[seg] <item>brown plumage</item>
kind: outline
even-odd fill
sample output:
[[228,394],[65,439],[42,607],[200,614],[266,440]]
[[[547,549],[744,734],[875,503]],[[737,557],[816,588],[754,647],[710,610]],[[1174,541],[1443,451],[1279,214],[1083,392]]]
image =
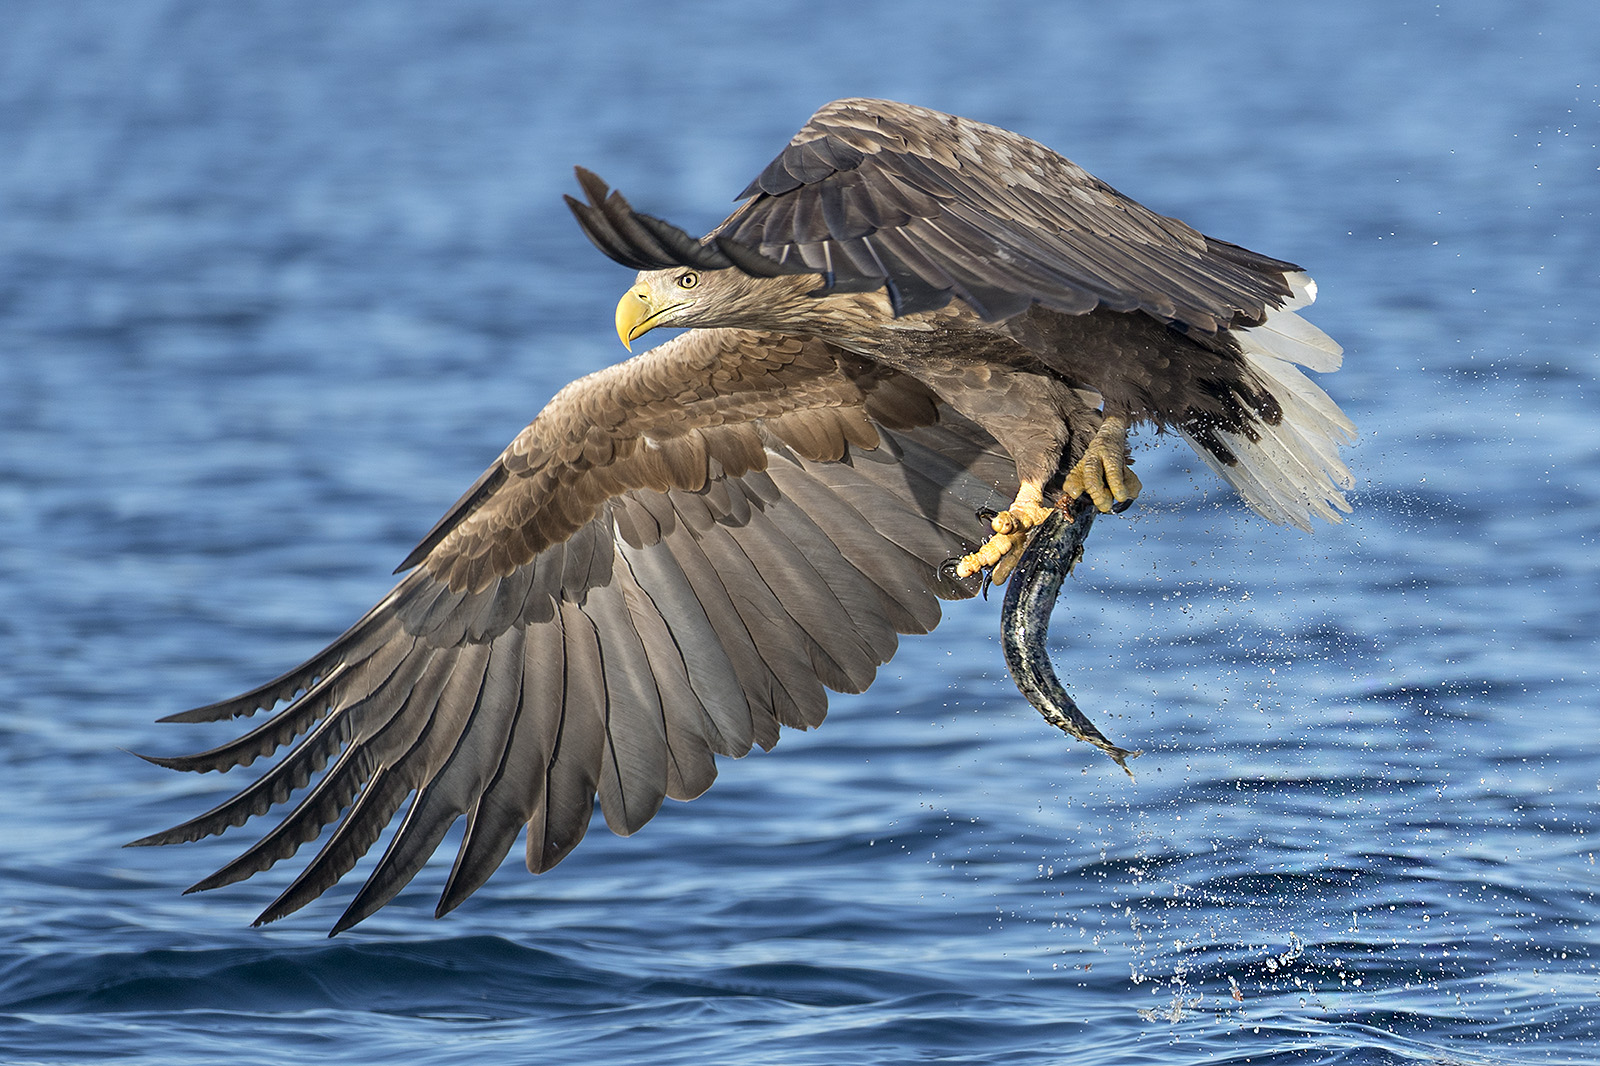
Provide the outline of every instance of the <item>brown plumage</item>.
[[[840,100],[822,108],[744,191],[745,202],[702,240],[636,210],[591,173],[578,174],[589,202],[567,201],[599,249],[642,274],[618,308],[618,327],[630,338],[657,326],[750,328],[813,335],[917,377],[990,431],[1016,458],[1022,483],[1040,489],[1091,448],[1095,461],[1123,465],[1125,429],[1140,422],[1180,432],[1264,517],[1308,528],[1312,514],[1337,522],[1350,478],[1336,451],[1355,429],[1326,395],[1294,366],[1336,370],[1340,348],[1292,312],[1314,299],[1315,287],[1297,266],[1212,238],[1134,202],[1042,145],[996,127],[887,100]],[[1084,487],[1104,510],[1138,492],[1098,483],[1092,471]],[[987,392],[995,377],[1018,395],[999,412]]]
[[226,770],[287,749],[256,781],[216,808],[137,844],[189,841],[243,824],[310,786],[261,839],[195,889],[226,885],[274,865],[337,823],[314,859],[259,919],[268,922],[309,903],[348,873],[410,797],[404,823],[334,929],[342,931],[383,905],[414,876],[458,817],[467,829],[437,910],[445,914],[485,881],[526,824],[529,869],[549,870],[584,836],[596,800],[614,832],[637,831],[667,798],[692,799],[712,783],[715,757],[774,745],[781,726],[814,727],[826,711],[825,690],[862,691],[905,633],[927,632],[939,619],[938,599],[972,596],[978,579],[948,574],[941,564],[977,547],[975,511],[1034,503],[1082,473],[1084,455],[1098,456],[1106,477],[1085,489],[1123,499],[1138,486],[1121,464],[1122,428],[1142,420],[1178,429],[1268,517],[1294,522],[1344,506],[1336,447],[1351,429],[1332,402],[1290,363],[1332,370],[1338,347],[1290,312],[1311,290],[1292,266],[1213,240],[1137,206],[1053,153],[1015,134],[895,103],[844,100],[823,109],[746,191],[751,198],[703,241],[636,211],[591,175],[579,173],[590,203],[572,203],[585,230],[607,254],[645,273],[618,311],[625,339],[660,323],[698,327],[657,348],[565,387],[401,564],[410,571],[381,603],[316,657],[256,690],[170,719],[195,723],[273,711],[260,726],[206,753],[151,761],[179,770]]
[[168,719],[193,723],[277,711],[243,737],[197,755],[150,760],[176,770],[227,770],[296,744],[255,782],[219,807],[137,844],[189,841],[243,824],[318,778],[273,830],[195,889],[217,888],[274,865],[338,820],[340,826],[261,922],[287,915],[335,884],[372,844],[410,794],[413,805],[385,856],[335,928],[342,931],[382,905],[414,875],[458,816],[468,817],[468,831],[438,907],[443,915],[487,879],[526,824],[529,868],[546,871],[583,838],[597,794],[609,827],[627,835],[646,823],[667,796],[690,800],[712,783],[715,754],[735,756],[776,743],[780,726],[815,727],[826,712],[825,688],[860,692],[897,647],[898,634],[928,632],[940,618],[936,599],[971,596],[975,585],[939,573],[942,562],[971,547],[977,509],[1002,505],[1013,490],[1011,461],[989,436],[914,380],[817,341],[723,329],[689,333],[564,388],[406,560],[415,569],[371,612],[315,658],[254,691]]

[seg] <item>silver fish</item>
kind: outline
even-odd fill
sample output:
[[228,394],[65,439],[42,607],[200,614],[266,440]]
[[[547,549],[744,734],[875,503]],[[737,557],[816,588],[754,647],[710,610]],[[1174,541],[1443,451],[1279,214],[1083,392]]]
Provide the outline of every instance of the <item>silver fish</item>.
[[1009,580],[1003,601],[1001,616],[1002,646],[1005,660],[1019,690],[1048,722],[1072,737],[1096,745],[1132,777],[1125,761],[1141,754],[1112,744],[1085,715],[1059,682],[1048,654],[1047,637],[1050,618],[1064,578],[1083,556],[1083,546],[1098,512],[1086,495],[1073,503],[1066,514],[1056,508],[1034,533]]

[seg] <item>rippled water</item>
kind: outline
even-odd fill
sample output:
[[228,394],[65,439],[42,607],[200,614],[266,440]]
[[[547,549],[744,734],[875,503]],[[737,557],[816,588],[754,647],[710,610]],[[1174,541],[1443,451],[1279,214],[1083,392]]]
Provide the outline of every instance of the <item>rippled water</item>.
[[[1587,4],[1069,4],[547,5],[399,2],[227,4],[88,1],[6,4],[0,19],[0,617],[0,1061],[19,1062],[1215,1063],[1590,1062],[1600,1059],[1598,650],[1600,501],[1595,361],[1600,35]],[[203,736],[152,719],[253,685],[319,648],[389,587],[388,569],[558,386],[619,356],[608,320],[627,273],[593,253],[558,201],[582,162],[661,215],[705,228],[817,104],[854,93],[902,98],[1006,125],[1046,141],[1145,202],[1221,236],[1308,264],[1323,287],[1314,318],[1347,345],[1347,368],[1327,384],[1363,428],[1353,520],[1310,537],[1257,522],[1170,442],[1149,442],[1136,510],[1100,524],[1056,614],[1055,661],[1111,738],[1145,750],[1136,785],[1087,745],[1069,745],[1019,700],[999,663],[995,602],[954,605],[934,636],[910,639],[866,696],[836,699],[826,727],[724,768],[717,787],[625,840],[597,831],[553,874],[532,879],[513,861],[447,921],[430,919],[444,864],[351,934],[322,939],[349,890],[263,931],[247,925],[289,873],[194,897],[177,893],[234,853],[234,837],[179,849],[118,849],[224,795],[226,781],[163,773],[118,749],[174,751]]]

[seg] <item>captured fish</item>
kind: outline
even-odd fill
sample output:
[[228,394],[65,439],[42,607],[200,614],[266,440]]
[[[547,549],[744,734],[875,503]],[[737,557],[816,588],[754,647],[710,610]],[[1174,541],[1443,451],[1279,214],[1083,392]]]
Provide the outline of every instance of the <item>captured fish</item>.
[[1142,753],[1113,745],[1081,711],[1058,680],[1047,652],[1048,623],[1063,581],[1083,555],[1083,546],[1097,513],[1094,504],[1086,495],[1073,503],[1068,514],[1054,508],[1033,535],[1010,578],[1003,601],[1001,619],[1003,655],[1018,688],[1047,721],[1072,737],[1097,745],[1132,777],[1125,761]]

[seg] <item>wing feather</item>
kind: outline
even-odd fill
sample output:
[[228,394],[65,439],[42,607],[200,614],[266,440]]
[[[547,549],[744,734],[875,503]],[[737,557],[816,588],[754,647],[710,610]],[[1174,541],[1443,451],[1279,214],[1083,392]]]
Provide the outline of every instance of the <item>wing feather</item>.
[[466,830],[436,910],[437,918],[447,914],[481,886],[506,857],[518,833],[529,824],[542,800],[546,774],[555,750],[564,699],[565,643],[559,615],[553,614],[544,622],[530,627],[523,645],[522,687],[508,711],[510,736],[487,785],[470,805]]
[[559,723],[544,778],[542,795],[538,797],[530,820],[527,844],[527,866],[534,872],[544,872],[564,858],[585,836],[601,780],[606,716],[606,689],[600,638],[591,621],[575,602],[564,600],[558,606],[565,652]]
[[[437,683],[431,676],[413,692],[411,713],[397,715],[368,755],[376,759],[376,769],[362,789],[362,794],[323,849],[284,892],[257,917],[257,925],[274,921],[306,905],[342,877],[378,840],[408,795],[413,795],[423,783],[433,780],[456,743],[473,722],[494,648],[489,644],[463,645],[458,654],[438,656]],[[353,917],[375,894],[387,900],[410,879],[410,874],[396,871],[396,859],[404,856],[407,838],[416,832],[416,822],[407,816],[382,859],[332,932],[338,932],[354,923]]]
[[666,738],[660,696],[641,638],[630,617],[619,581],[591,588],[581,608],[597,632],[607,637],[599,647],[604,694],[603,713],[605,738],[598,797],[609,828],[620,835],[631,835],[655,814],[665,797],[667,785]]
[[[728,712],[718,721],[729,750],[720,753],[736,757],[746,754],[753,743],[769,751],[778,740],[780,720],[796,718],[779,708],[787,705],[785,690],[763,651],[765,628],[760,618],[747,622],[730,590],[731,575],[724,574],[713,560],[699,534],[664,539],[663,546],[668,557],[659,557],[662,569],[681,573],[706,617],[712,634],[737,679],[738,703],[730,695],[712,706]],[[684,494],[674,494],[674,504],[689,508],[689,501]],[[701,660],[701,669],[709,668],[711,663]],[[698,532],[712,528],[709,520]],[[741,702],[749,718],[738,709]],[[700,503],[701,513],[710,515]]]
[[[379,726],[364,735],[349,735],[344,751],[331,769],[272,831],[218,872],[191,887],[190,891],[208,890],[251,876],[295,854],[301,845],[315,838],[325,826],[339,819],[341,823],[317,856],[285,894],[303,891],[314,882],[322,884],[312,896],[334,883],[367,851],[403,799],[403,792],[390,798],[393,780],[386,778],[385,764],[409,748],[430,725],[435,706],[453,665],[448,654],[429,655],[414,686]],[[272,921],[265,912],[257,921]],[[356,804],[344,812],[353,797]],[[305,743],[295,753],[308,749]],[[280,909],[274,917],[288,912]]]
[[629,603],[645,642],[653,675],[674,687],[672,698],[665,700],[669,743],[673,748],[673,772],[678,775],[678,787],[668,793],[674,799],[692,799],[708,788],[715,771],[709,752],[740,757],[751,745],[751,712],[727,646],[747,643],[741,628],[727,635],[716,632],[705,606],[681,568],[672,565],[671,556],[656,545],[653,550],[619,548],[629,577],[638,590]]
[[[335,925],[334,933],[354,925],[387,903],[419,872],[454,822],[473,806],[499,765],[520,706],[526,630],[512,628],[490,645],[488,659],[469,711],[464,711],[466,691],[459,691],[449,700],[450,718],[422,760],[405,775],[416,787],[411,807],[384,855]],[[451,681],[471,675],[458,668]],[[446,747],[449,755],[439,759]]]
[[[637,270],[696,265],[712,247],[754,277],[809,270],[825,275],[824,292],[858,292],[887,287],[897,315],[935,308],[957,297],[988,322],[1012,318],[1036,303],[1068,314],[1136,310],[1202,332],[1255,325],[1293,297],[1287,275],[1299,268],[1204,236],[1182,222],[1151,211],[1037,142],[1000,128],[892,101],[847,98],[823,106],[739,197],[746,201],[701,242],[668,249],[631,220],[626,202],[586,171],[579,176],[591,205],[573,204],[580,221],[607,255]],[[607,232],[594,233],[597,217]]]
[[485,882],[525,825],[529,869],[547,871],[583,839],[597,799],[613,831],[634,833],[670,798],[692,799],[715,780],[715,754],[735,756],[776,743],[780,725],[814,727],[826,712],[826,690],[862,690],[897,648],[898,634],[926,631],[938,621],[937,599],[972,595],[973,586],[942,575],[939,563],[971,546],[975,511],[1015,492],[1014,467],[992,439],[914,381],[818,342],[732,330],[688,334],[563,390],[429,536],[417,569],[335,644],[262,688],[177,719],[195,721],[277,709],[262,725],[197,755],[154,759],[180,770],[230,769],[277,751],[274,762],[250,784],[202,815],[137,843],[170,843],[218,833],[288,804],[277,824],[195,889],[219,888],[270,868],[335,826],[318,852],[257,920],[274,921],[319,897],[355,867],[411,797],[408,812],[334,929],[347,929],[392,899],[422,868],[458,818],[468,822],[437,909],[445,914]]

